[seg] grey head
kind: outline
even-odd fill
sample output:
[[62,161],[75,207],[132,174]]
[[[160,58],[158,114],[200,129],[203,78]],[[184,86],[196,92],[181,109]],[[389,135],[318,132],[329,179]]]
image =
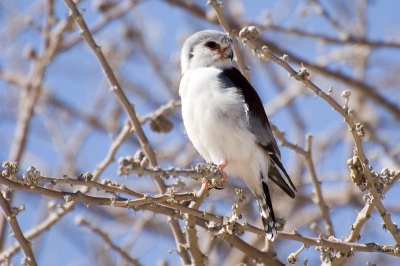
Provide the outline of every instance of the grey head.
[[181,53],[181,60],[182,76],[187,70],[203,67],[214,67],[222,69],[232,66],[233,50],[233,43],[231,38],[226,34],[222,32],[213,30],[203,30],[205,31],[200,31],[190,36],[184,43]]

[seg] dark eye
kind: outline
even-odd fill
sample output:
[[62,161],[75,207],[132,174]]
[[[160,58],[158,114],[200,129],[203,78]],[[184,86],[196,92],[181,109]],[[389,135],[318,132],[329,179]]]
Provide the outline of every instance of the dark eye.
[[205,46],[210,49],[214,49],[218,48],[219,45],[212,41],[210,41],[206,43]]

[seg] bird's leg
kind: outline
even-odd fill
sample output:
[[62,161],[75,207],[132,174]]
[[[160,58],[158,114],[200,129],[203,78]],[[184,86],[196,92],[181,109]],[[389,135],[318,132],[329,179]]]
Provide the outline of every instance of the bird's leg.
[[222,180],[222,187],[218,187],[218,188],[216,186],[216,189],[222,189],[225,187],[228,176],[227,175],[223,170],[228,164],[229,163],[226,159],[226,161],[224,161],[218,165],[219,169],[221,170],[223,182]]
[[224,161],[217,166],[222,170],[227,166],[229,162],[228,161]]
[[227,178],[227,174],[222,170],[228,165],[228,161],[223,161],[223,162],[218,165],[218,166],[220,170],[222,175],[222,179],[221,186],[213,185],[210,188],[210,185],[206,179],[204,177],[202,180],[202,189],[208,190],[212,188],[219,189],[224,189],[226,184]]

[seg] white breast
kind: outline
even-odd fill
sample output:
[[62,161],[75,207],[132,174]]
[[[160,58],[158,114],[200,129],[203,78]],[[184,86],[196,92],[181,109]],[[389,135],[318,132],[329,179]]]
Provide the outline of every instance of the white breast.
[[241,176],[245,180],[247,175],[254,175],[259,176],[260,170],[263,172],[268,169],[267,159],[256,143],[254,135],[248,129],[248,121],[246,115],[247,108],[242,97],[238,92],[236,88],[221,88],[217,77],[223,72],[219,69],[210,67],[206,68],[199,68],[186,72],[181,81],[179,92],[182,100],[182,115],[187,134],[194,146],[206,161],[218,164],[224,161],[228,160],[229,164],[224,170],[229,175]]

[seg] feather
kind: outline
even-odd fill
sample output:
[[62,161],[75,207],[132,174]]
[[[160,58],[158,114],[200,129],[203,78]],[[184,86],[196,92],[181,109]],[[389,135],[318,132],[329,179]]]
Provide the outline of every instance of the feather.
[[[187,135],[196,149],[206,161],[219,165],[223,162],[229,162],[223,170],[227,175],[241,177],[256,198],[265,231],[269,239],[274,240],[276,236],[275,218],[267,182],[269,178],[287,194],[293,198],[296,190],[290,178],[280,160],[280,152],[272,131],[261,100],[254,88],[240,72],[232,66],[232,41],[228,35],[217,31],[206,30],[195,33],[186,40],[182,49],[181,56],[182,79],[178,90],[182,101],[182,116]],[[287,178],[287,183],[283,176]]]
[[[248,108],[249,130],[255,135],[259,145],[273,161],[269,169],[272,173],[267,175],[269,178],[291,197],[294,198],[296,189],[280,160],[280,152],[275,139],[272,133],[268,118],[263,107],[262,102],[256,91],[243,75],[236,68],[232,67],[230,68],[224,69],[220,76],[224,76],[226,85],[221,82],[222,86],[229,87],[234,86],[244,98],[244,102]],[[290,184],[291,188],[287,184],[278,170],[275,166],[276,163],[286,177]],[[226,77],[227,77],[231,83],[226,82]],[[225,81],[221,78],[222,81]]]
[[269,191],[268,187],[262,175],[261,175],[263,194],[261,195],[256,195],[256,198],[259,209],[261,216],[262,222],[268,239],[273,241],[277,234],[275,222],[276,224],[276,222]]

